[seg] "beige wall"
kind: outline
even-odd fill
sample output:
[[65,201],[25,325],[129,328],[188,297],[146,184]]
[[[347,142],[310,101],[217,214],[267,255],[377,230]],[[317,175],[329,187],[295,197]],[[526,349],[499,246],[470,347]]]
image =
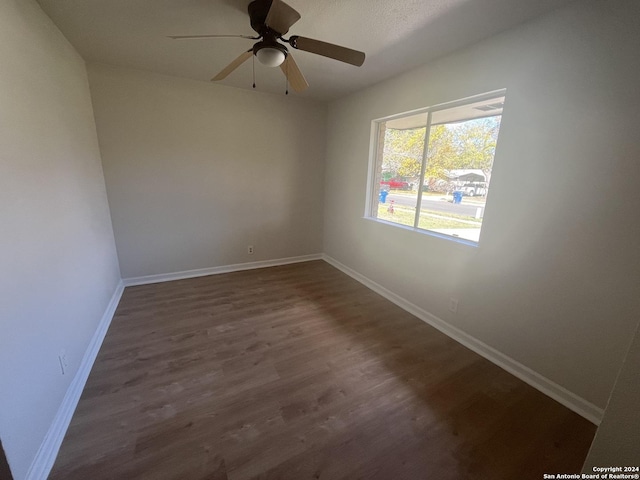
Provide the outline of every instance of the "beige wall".
[[[23,479],[58,409],[120,278],[118,269],[85,66],[83,61],[38,6],[31,0],[7,0],[0,3],[0,214],[0,437],[16,480]],[[69,366],[66,375],[61,375],[58,355],[64,348]]]
[[[325,105],[289,96],[273,95],[101,65],[90,65],[89,77],[122,276],[126,278],[318,253],[322,251],[322,214],[326,109]],[[247,255],[247,245],[255,246],[255,255]]]
[[598,429],[583,469],[584,473],[598,473],[593,467],[624,466],[640,466],[640,417],[639,413],[640,399],[640,327],[636,332],[635,336],[620,373],[608,404],[601,424]]
[[[325,200],[324,251],[334,258],[599,407],[604,408],[637,321],[635,315],[640,305],[639,207],[640,147],[638,140],[640,89],[638,2],[627,0],[615,2],[581,2],[329,105]],[[480,246],[476,248],[363,219],[372,119],[506,87],[507,96]],[[460,298],[457,316],[448,311],[449,296]]]

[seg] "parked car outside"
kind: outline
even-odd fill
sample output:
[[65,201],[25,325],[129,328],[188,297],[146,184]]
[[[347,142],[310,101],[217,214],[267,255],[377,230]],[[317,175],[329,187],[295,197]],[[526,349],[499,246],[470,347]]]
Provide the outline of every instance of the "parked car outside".
[[475,196],[485,196],[487,193],[487,187],[485,182],[471,182],[466,184],[458,190],[463,192],[464,195],[472,197]]
[[397,179],[390,179],[392,180],[382,181],[379,183],[382,185],[388,185],[390,189],[401,190],[410,190],[412,186],[411,184],[405,181]]

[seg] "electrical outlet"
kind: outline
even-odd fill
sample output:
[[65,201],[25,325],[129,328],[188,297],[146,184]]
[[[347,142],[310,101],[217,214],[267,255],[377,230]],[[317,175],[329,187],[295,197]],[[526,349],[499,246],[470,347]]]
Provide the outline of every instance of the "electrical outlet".
[[68,368],[68,364],[66,354],[66,352],[63,348],[58,356],[58,358],[61,370],[61,375],[65,375]]
[[450,296],[450,301],[449,308],[450,312],[454,313],[455,314],[457,313],[459,301],[457,298],[451,297]]
[[247,250],[249,255],[253,255],[254,253],[254,247],[253,245],[249,245]]

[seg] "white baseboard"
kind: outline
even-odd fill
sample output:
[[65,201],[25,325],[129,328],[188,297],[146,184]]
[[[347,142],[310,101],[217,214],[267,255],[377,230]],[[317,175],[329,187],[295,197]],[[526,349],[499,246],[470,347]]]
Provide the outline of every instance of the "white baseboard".
[[324,254],[323,259],[330,264],[392,302],[440,331],[518,378],[596,425],[600,424],[604,412],[602,408],[598,407],[504,354],[430,313],[329,256]]
[[27,473],[26,480],[46,480],[55,461],[61,445],[76,408],[91,370],[111,322],[121,297],[124,290],[124,285],[121,280],[116,288],[85,353],[77,372],[70,385],[59,409]]
[[130,286],[143,285],[171,281],[226,273],[284,265],[323,259],[323,254],[313,254],[301,256],[291,257],[277,259],[236,264],[192,270],[170,273],[128,278],[123,280],[125,286]]

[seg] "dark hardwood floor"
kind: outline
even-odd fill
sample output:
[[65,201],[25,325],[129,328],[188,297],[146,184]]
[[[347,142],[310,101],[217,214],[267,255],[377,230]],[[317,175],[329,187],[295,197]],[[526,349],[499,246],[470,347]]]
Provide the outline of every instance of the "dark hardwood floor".
[[136,287],[127,287],[73,418],[50,478],[54,480],[145,479],[162,480],[329,479],[540,480],[544,473],[578,473],[595,431],[595,426],[323,262],[313,262]]

